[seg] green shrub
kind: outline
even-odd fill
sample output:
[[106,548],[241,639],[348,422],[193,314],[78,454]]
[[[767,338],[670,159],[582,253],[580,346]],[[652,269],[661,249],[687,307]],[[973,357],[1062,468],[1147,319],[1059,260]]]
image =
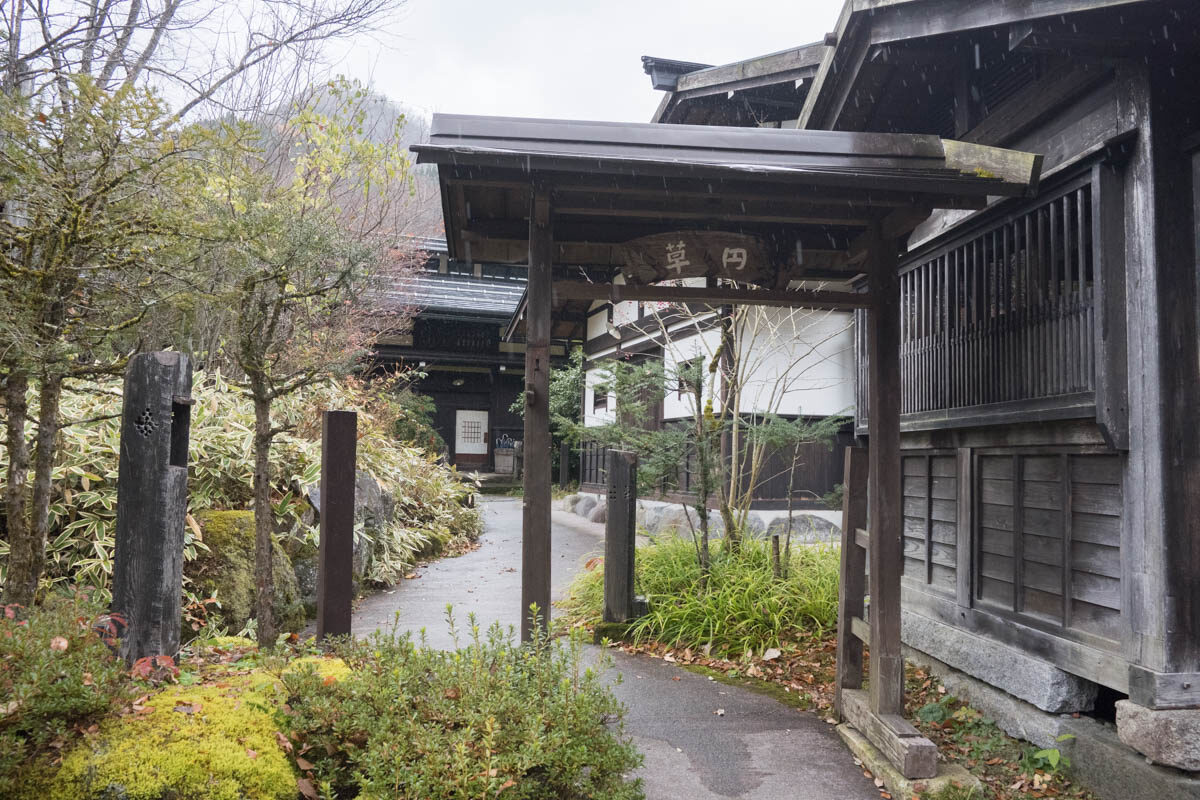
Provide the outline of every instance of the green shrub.
[[124,693],[124,665],[112,653],[94,627],[99,619],[100,609],[83,598],[55,598],[40,607],[29,610],[13,606],[3,607],[0,619],[0,798],[14,795],[18,773],[42,757],[46,749],[62,747],[72,735],[73,729],[111,710]]
[[[768,542],[745,540],[738,552],[731,552],[723,541],[714,547],[712,570],[706,588],[701,588],[701,575],[694,545],[690,539],[669,539],[637,549],[635,588],[649,600],[649,614],[633,623],[628,635],[636,641],[656,640],[671,646],[711,647],[711,655],[734,656],[758,652],[825,631],[836,624],[840,553],[836,547],[822,545],[793,547],[791,568],[785,580],[773,577]],[[565,604],[572,620],[599,621],[603,606],[603,570],[596,568],[577,575]]]
[[289,702],[280,716],[317,787],[325,797],[412,800],[453,800],[499,796],[513,800],[623,800],[643,797],[639,781],[625,777],[641,760],[623,733],[621,706],[601,679],[600,667],[583,667],[578,640],[565,647],[543,639],[521,648],[497,624],[482,635],[473,621],[468,646],[452,653],[417,646],[407,634],[377,633],[368,641],[343,642],[338,651],[352,672],[333,683],[311,670],[294,669],[282,676]]

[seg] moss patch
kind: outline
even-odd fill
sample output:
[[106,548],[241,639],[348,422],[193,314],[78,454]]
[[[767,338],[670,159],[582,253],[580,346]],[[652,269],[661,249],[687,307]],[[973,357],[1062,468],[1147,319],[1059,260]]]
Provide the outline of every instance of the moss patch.
[[87,736],[64,756],[58,772],[33,780],[22,797],[41,800],[96,800],[115,798],[131,800],[294,800],[297,794],[297,772],[277,742],[273,708],[278,701],[276,683],[259,673],[201,686],[173,686],[148,698],[127,716],[106,720],[96,733]]
[[[188,573],[200,591],[210,596],[216,596],[221,605],[219,613],[224,624],[232,631],[242,630],[253,613],[255,591],[254,568],[254,520],[252,511],[207,511],[196,515],[209,551],[190,563]],[[277,542],[274,546],[275,618],[280,631],[297,631],[304,627],[306,617],[292,564],[284,551]]]

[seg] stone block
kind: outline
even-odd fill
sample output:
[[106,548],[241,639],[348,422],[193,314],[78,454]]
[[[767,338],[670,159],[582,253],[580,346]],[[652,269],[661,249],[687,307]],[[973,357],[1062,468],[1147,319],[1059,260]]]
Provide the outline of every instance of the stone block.
[[1113,725],[1084,717],[1064,721],[1064,731],[1076,737],[1058,745],[1071,762],[1070,776],[1103,800],[1200,800],[1200,780],[1195,774],[1150,763],[1148,759],[1124,744]]
[[605,523],[607,520],[607,506],[606,502],[598,502],[594,508],[592,508],[587,517],[588,520],[595,523]]
[[1044,711],[1055,713],[1089,712],[1094,706],[1098,691],[1096,684],[1066,672],[1045,661],[1013,648],[904,609],[902,613],[902,639],[904,643],[951,666],[1032,704]]
[[869,771],[882,781],[894,800],[910,800],[916,795],[923,798],[936,797],[949,789],[961,789],[961,796],[983,797],[983,788],[980,780],[961,766],[942,763],[938,764],[938,773],[934,778],[907,779],[892,765],[885,755],[872,745],[861,733],[848,723],[837,726],[837,732],[847,746]]
[[1126,700],[1116,703],[1117,716],[1116,720],[1117,732],[1121,741],[1155,762],[1188,771],[1200,771],[1200,709],[1168,710],[1153,710]]
[[562,499],[562,508],[569,512],[573,512],[576,506],[581,499],[581,495],[577,494],[572,494]]
[[574,513],[586,519],[592,510],[596,507],[597,503],[595,496],[587,494],[582,494],[574,507]]
[[[795,513],[791,521],[792,542],[804,544],[822,542],[835,542],[840,540],[841,531],[839,527],[822,517],[813,514]],[[785,515],[772,520],[766,531],[767,538],[777,534],[782,538],[786,536],[788,531],[788,519]]]

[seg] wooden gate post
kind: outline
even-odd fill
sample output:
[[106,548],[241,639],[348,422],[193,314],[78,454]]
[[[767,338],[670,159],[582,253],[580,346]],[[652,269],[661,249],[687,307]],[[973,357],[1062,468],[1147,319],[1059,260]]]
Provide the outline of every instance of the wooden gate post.
[[632,452],[611,450],[608,454],[607,485],[607,508],[604,571],[604,606],[603,619],[607,622],[624,622],[634,617],[634,577],[636,534],[637,471],[638,457]]
[[317,638],[350,634],[352,625],[353,577],[353,541],[355,504],[357,417],[355,412],[334,410],[323,413],[320,496],[320,530],[317,599]]
[[869,507],[869,612],[871,669],[870,692],[871,710],[877,714],[903,714],[903,663],[900,634],[900,616],[903,523],[900,440],[900,413],[901,381],[899,357],[900,325],[899,282],[897,271],[897,243],[874,230],[868,269],[868,288],[871,303],[868,314],[869,382],[868,417],[869,441],[868,503]]
[[176,352],[152,352],[133,356],[126,371],[120,442],[117,509],[111,610],[126,623],[120,638],[120,655],[130,664],[143,657],[159,655],[175,656],[180,646],[183,553],[187,500],[187,463],[190,419],[192,372],[189,358]]
[[523,642],[532,639],[531,607],[536,606],[540,625],[544,630],[548,626],[550,610],[551,530],[551,442],[549,428],[549,379],[552,300],[551,295],[553,239],[550,215],[550,196],[547,187],[537,186],[533,192],[530,215],[526,321],[523,512],[521,638]]

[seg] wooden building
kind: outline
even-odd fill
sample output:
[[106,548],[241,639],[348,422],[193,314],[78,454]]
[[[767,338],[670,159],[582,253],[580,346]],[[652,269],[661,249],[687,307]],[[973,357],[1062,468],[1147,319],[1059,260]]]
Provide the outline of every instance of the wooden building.
[[[746,125],[815,130],[924,134],[1044,155],[1039,191],[1028,197],[993,198],[983,210],[937,210],[912,231],[900,259],[895,301],[900,314],[904,636],[912,646],[1047,711],[1095,712],[1116,700],[1120,739],[1157,762],[1200,771],[1200,762],[1181,741],[1200,735],[1200,428],[1193,418],[1200,399],[1200,261],[1197,257],[1200,202],[1200,4],[1173,0],[849,0],[825,41],[716,68],[652,58],[644,60],[656,88],[666,92],[654,121],[690,125]],[[857,431],[869,438],[876,409],[869,338],[859,325]]]
[[[602,390],[613,360],[661,360],[668,383],[677,382],[680,366],[698,359],[707,365],[715,359],[721,342],[720,314],[730,315],[738,350],[739,382],[743,385],[738,412],[750,426],[769,414],[812,421],[827,417],[851,417],[854,409],[854,312],[782,308],[743,307],[735,315],[731,308],[717,309],[694,305],[598,300],[587,311],[583,421],[588,428],[612,422],[618,412],[615,397]],[[817,512],[836,524],[837,514],[829,511],[823,498],[842,481],[844,448],[854,438],[850,423],[833,442],[813,442],[767,454],[754,476],[752,514],[765,526],[788,507],[789,491],[793,509]],[[650,428],[693,424],[695,400],[679,385],[668,385],[649,422]],[[605,493],[607,448],[585,441],[581,454],[581,492]],[[691,458],[681,466],[677,481],[665,494],[655,487],[642,487],[642,496],[652,501],[691,502],[696,468]],[[748,484],[752,465],[744,458],[736,462]],[[718,384],[714,403],[718,411],[726,399]],[[732,468],[733,458],[725,460],[726,469]]]
[[[435,407],[434,427],[446,442],[448,461],[465,471],[490,472],[496,470],[496,449],[523,438],[523,419],[509,410],[523,390],[524,346],[521,341],[506,341],[504,334],[525,293],[525,268],[450,258],[443,239],[420,239],[416,244],[428,257],[406,286],[396,287],[404,302],[416,308],[411,331],[381,338],[373,356],[382,369],[401,364],[425,374],[412,388],[432,399]],[[556,363],[562,361],[568,343],[556,342],[552,356]]]

